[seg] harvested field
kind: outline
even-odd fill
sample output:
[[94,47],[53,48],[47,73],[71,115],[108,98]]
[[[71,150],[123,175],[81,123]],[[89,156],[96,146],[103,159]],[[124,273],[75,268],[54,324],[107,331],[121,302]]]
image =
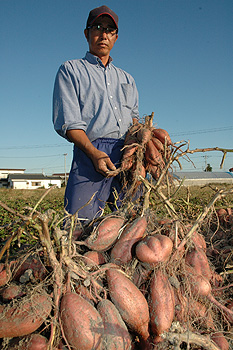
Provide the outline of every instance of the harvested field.
[[[52,188],[48,190],[24,191],[1,190],[0,231],[2,240],[0,254],[1,259],[0,272],[1,315],[0,319],[1,349],[77,349],[124,350],[129,349],[158,350],[175,349],[206,350],[231,349],[233,342],[233,190],[230,186],[215,185],[202,188],[174,188],[168,172],[179,150],[165,137],[159,161],[150,150],[145,157],[148,141],[153,135],[162,136],[151,129],[150,122],[146,121],[127,139],[136,146],[130,154],[130,160],[124,157],[120,168],[126,185],[131,185],[122,206],[112,214],[107,207],[102,216],[87,224],[74,216],[68,216],[69,224],[65,229],[62,225],[64,217],[63,199],[64,191]],[[137,201],[131,202],[132,194],[140,185],[143,189],[143,194]],[[143,178],[142,166],[151,173],[151,177]],[[44,313],[38,311],[38,299],[43,306]],[[14,333],[9,333],[9,328],[14,329]],[[141,133],[145,127],[147,134]]]

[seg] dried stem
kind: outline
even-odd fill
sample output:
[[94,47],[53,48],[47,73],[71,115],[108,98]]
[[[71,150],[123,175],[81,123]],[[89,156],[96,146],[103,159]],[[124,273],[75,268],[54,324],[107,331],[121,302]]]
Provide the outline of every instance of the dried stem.
[[179,249],[181,249],[191,237],[194,232],[199,226],[206,216],[207,214],[214,204],[218,199],[227,195],[231,193],[233,193],[233,189],[229,189],[231,190],[219,190],[212,199],[209,203],[204,209],[203,211],[198,217],[194,224],[185,237],[180,244],[178,248]]
[[187,344],[194,344],[202,347],[207,350],[219,350],[219,347],[216,346],[209,338],[209,337],[194,333],[190,331],[186,331],[183,333],[179,333],[167,332],[162,335],[162,337],[170,342],[175,345],[180,344],[185,341]]

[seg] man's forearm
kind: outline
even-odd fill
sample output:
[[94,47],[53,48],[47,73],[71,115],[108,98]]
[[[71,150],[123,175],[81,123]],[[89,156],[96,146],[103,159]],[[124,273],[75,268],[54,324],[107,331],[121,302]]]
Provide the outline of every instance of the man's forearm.
[[92,144],[85,132],[86,131],[84,131],[80,129],[75,129],[73,130],[67,130],[67,135],[68,139],[72,142],[79,148],[86,153],[88,157],[92,158],[94,155],[96,151],[96,149]]
[[101,151],[94,147],[84,131],[80,129],[76,129],[72,130],[68,130],[67,132],[67,136],[71,142],[72,142],[86,154],[92,161],[96,170],[97,171],[101,173],[102,175],[107,176],[109,170],[115,170],[116,168],[112,162],[107,154]]

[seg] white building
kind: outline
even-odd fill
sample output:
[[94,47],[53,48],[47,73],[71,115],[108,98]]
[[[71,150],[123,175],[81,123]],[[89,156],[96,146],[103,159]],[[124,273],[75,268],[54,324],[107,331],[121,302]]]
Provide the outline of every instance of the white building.
[[54,185],[55,185],[59,188],[61,187],[63,180],[60,176],[47,176],[43,174],[25,174],[25,169],[0,169],[0,187],[10,188],[15,189],[29,189],[46,188],[46,189]]
[[0,179],[7,179],[8,175],[11,174],[24,174],[25,170],[26,169],[7,169],[7,168],[5,169],[1,168],[0,171]]
[[174,180],[180,183],[183,179],[183,185],[186,186],[202,186],[208,184],[214,183],[229,184],[233,185],[233,173],[231,172],[207,172],[201,171],[203,172],[195,171],[181,171],[179,172],[174,172],[172,173]]

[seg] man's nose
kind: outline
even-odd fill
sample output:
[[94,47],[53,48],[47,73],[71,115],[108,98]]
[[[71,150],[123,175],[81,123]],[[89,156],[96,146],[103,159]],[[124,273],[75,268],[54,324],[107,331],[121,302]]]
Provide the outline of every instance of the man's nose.
[[107,34],[104,29],[103,31],[102,29],[101,33],[101,37],[105,39],[107,38]]

